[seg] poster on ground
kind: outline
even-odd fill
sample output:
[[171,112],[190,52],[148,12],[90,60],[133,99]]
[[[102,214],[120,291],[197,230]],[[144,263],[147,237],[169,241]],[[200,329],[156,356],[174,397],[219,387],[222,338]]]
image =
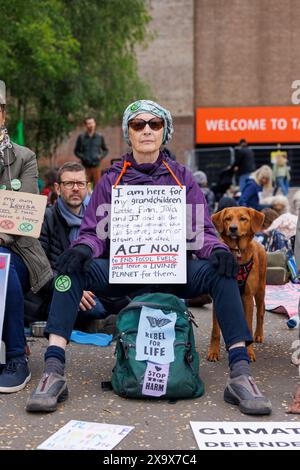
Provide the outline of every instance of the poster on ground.
[[37,449],[48,450],[111,450],[135,427],[114,424],[87,422],[83,421],[71,420],[58,431],[37,447]]
[[185,187],[173,186],[158,186],[129,185],[112,188],[112,201],[110,231],[110,270],[109,283],[137,284],[186,283],[186,194]]
[[200,450],[295,450],[300,450],[300,426],[298,422],[218,422],[190,422],[191,427]]

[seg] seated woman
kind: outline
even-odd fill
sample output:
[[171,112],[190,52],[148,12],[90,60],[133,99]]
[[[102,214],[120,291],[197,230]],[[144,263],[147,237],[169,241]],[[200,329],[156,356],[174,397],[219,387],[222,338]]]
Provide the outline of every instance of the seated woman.
[[109,261],[107,257],[111,247],[105,233],[100,237],[97,228],[99,221],[102,221],[98,208],[104,204],[110,204],[114,187],[126,185],[144,185],[147,191],[158,186],[185,186],[185,201],[192,209],[194,216],[188,229],[196,226],[196,212],[202,213],[203,239],[196,236],[187,258],[187,280],[185,284],[148,284],[155,291],[173,293],[182,298],[193,298],[209,292],[214,301],[216,316],[220,325],[228,354],[230,372],[224,393],[224,399],[227,403],[238,405],[241,412],[254,415],[270,414],[272,409],[270,401],[262,395],[252,377],[246,345],[253,341],[245,319],[236,279],[238,264],[226,245],[218,239],[210,218],[205,197],[189,170],[184,165],[172,160],[161,150],[161,146],[167,144],[173,133],[172,118],[170,112],[157,103],[147,100],[139,100],[129,105],[124,112],[122,126],[124,138],[131,147],[131,151],[122,157],[122,162],[115,164],[103,177],[94,190],[88,207],[85,211],[78,238],[73,242],[73,246],[64,252],[58,260],[57,267],[59,274],[69,277],[69,289],[60,290],[59,284],[55,287],[45,332],[49,337],[49,345],[45,354],[44,372],[35,390],[28,399],[26,409],[30,412],[52,412],[56,410],[59,402],[68,399],[68,387],[65,372],[65,350],[78,314],[78,307],[84,290],[93,289],[96,296],[109,295],[134,295],[140,284],[109,283]]
[[[0,368],[0,393],[10,393],[22,390],[31,378],[28,362],[25,352],[24,321],[24,294],[31,288],[35,292],[39,291],[52,277],[52,272],[48,261],[38,240],[24,236],[16,236],[0,232],[0,253],[10,253],[10,266],[8,280],[2,339],[6,346],[6,364]],[[4,126],[5,122],[5,94],[4,82],[0,82],[0,189],[5,190],[12,190],[30,193],[38,193],[37,181],[38,175],[36,158],[34,153],[27,148],[11,143],[7,131]]]
[[239,205],[252,208],[256,210],[260,210],[264,208],[270,206],[260,204],[259,199],[259,193],[262,192],[265,187],[272,187],[272,169],[266,165],[262,165],[259,169],[255,171],[247,181],[239,200]]

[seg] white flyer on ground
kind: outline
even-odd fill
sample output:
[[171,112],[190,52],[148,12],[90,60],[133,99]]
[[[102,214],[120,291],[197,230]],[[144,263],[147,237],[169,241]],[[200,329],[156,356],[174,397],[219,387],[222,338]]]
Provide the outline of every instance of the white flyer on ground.
[[294,422],[290,421],[282,422],[215,422],[190,422],[199,450],[296,450],[300,450],[300,429],[299,422]]
[[4,317],[6,299],[7,287],[8,277],[9,273],[10,259],[10,254],[8,253],[0,253],[0,341],[2,340],[2,336]]
[[116,425],[114,424],[87,422],[83,421],[71,420],[58,431],[37,447],[37,449],[48,450],[112,450],[134,427],[130,426]]
[[110,268],[109,283],[134,284],[186,283],[186,188],[178,186],[163,186],[125,185],[112,188],[112,200],[110,230]]

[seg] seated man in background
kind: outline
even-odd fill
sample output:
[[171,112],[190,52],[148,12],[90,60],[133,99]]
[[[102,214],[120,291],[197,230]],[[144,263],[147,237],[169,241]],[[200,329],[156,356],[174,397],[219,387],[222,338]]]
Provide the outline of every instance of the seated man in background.
[[[89,185],[87,180],[86,171],[82,164],[75,162],[66,162],[58,171],[57,180],[54,184],[54,188],[58,196],[57,201],[55,205],[46,209],[45,216],[41,231],[40,240],[42,246],[49,260],[54,273],[56,273],[56,263],[59,256],[70,247],[71,242],[77,238],[84,213],[90,198],[88,193]],[[78,327],[83,328],[90,328],[89,320],[100,319],[106,318],[109,314],[102,302],[95,296],[93,292],[85,290],[83,294],[79,307],[80,307],[79,314],[77,318],[80,322]],[[107,306],[109,299],[103,299]],[[125,306],[128,302],[125,298],[125,303],[120,306]],[[52,295],[53,285],[53,281],[50,290]]]
[[[54,206],[47,208],[40,236],[40,241],[54,271],[57,259],[64,251],[70,247],[70,243],[77,238],[84,212],[89,200],[88,191],[88,183],[85,169],[82,164],[75,162],[66,162],[58,171],[57,180],[54,184],[54,188],[58,196],[57,202]],[[103,318],[108,315],[103,305],[95,296],[91,291],[84,291],[80,304],[80,309],[84,312],[88,310],[91,317],[98,318]]]

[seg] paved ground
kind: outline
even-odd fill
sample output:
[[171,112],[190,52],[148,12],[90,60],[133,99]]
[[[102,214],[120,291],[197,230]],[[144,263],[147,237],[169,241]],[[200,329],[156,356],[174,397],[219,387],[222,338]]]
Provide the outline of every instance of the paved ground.
[[[196,330],[197,343],[201,358],[201,376],[206,386],[205,396],[195,400],[183,400],[171,405],[165,401],[133,400],[120,398],[110,391],[104,393],[101,389],[101,381],[109,381],[114,359],[114,345],[104,348],[70,344],[67,355],[67,371],[70,393],[69,399],[65,404],[61,404],[56,412],[51,414],[29,414],[25,412],[25,405],[28,394],[35,386],[42,371],[42,358],[47,343],[45,339],[35,338],[30,342],[32,379],[25,390],[16,394],[0,395],[0,449],[34,449],[42,442],[71,419],[129,425],[136,427],[120,444],[116,449],[133,450],[139,449],[152,450],[185,450],[198,448],[189,424],[190,421],[246,421],[258,420],[241,414],[238,409],[223,402],[222,394],[227,375],[227,362],[224,348],[220,363],[208,363],[205,358],[209,341],[211,318],[211,306],[193,310],[200,328]],[[299,380],[298,370],[291,362],[291,344],[298,338],[297,331],[287,329],[285,316],[265,312],[265,344],[256,345],[257,361],[253,366],[253,374],[260,387],[273,402],[273,414],[263,420],[272,421],[300,421],[300,415],[286,415],[287,405],[290,401],[295,385]]]

